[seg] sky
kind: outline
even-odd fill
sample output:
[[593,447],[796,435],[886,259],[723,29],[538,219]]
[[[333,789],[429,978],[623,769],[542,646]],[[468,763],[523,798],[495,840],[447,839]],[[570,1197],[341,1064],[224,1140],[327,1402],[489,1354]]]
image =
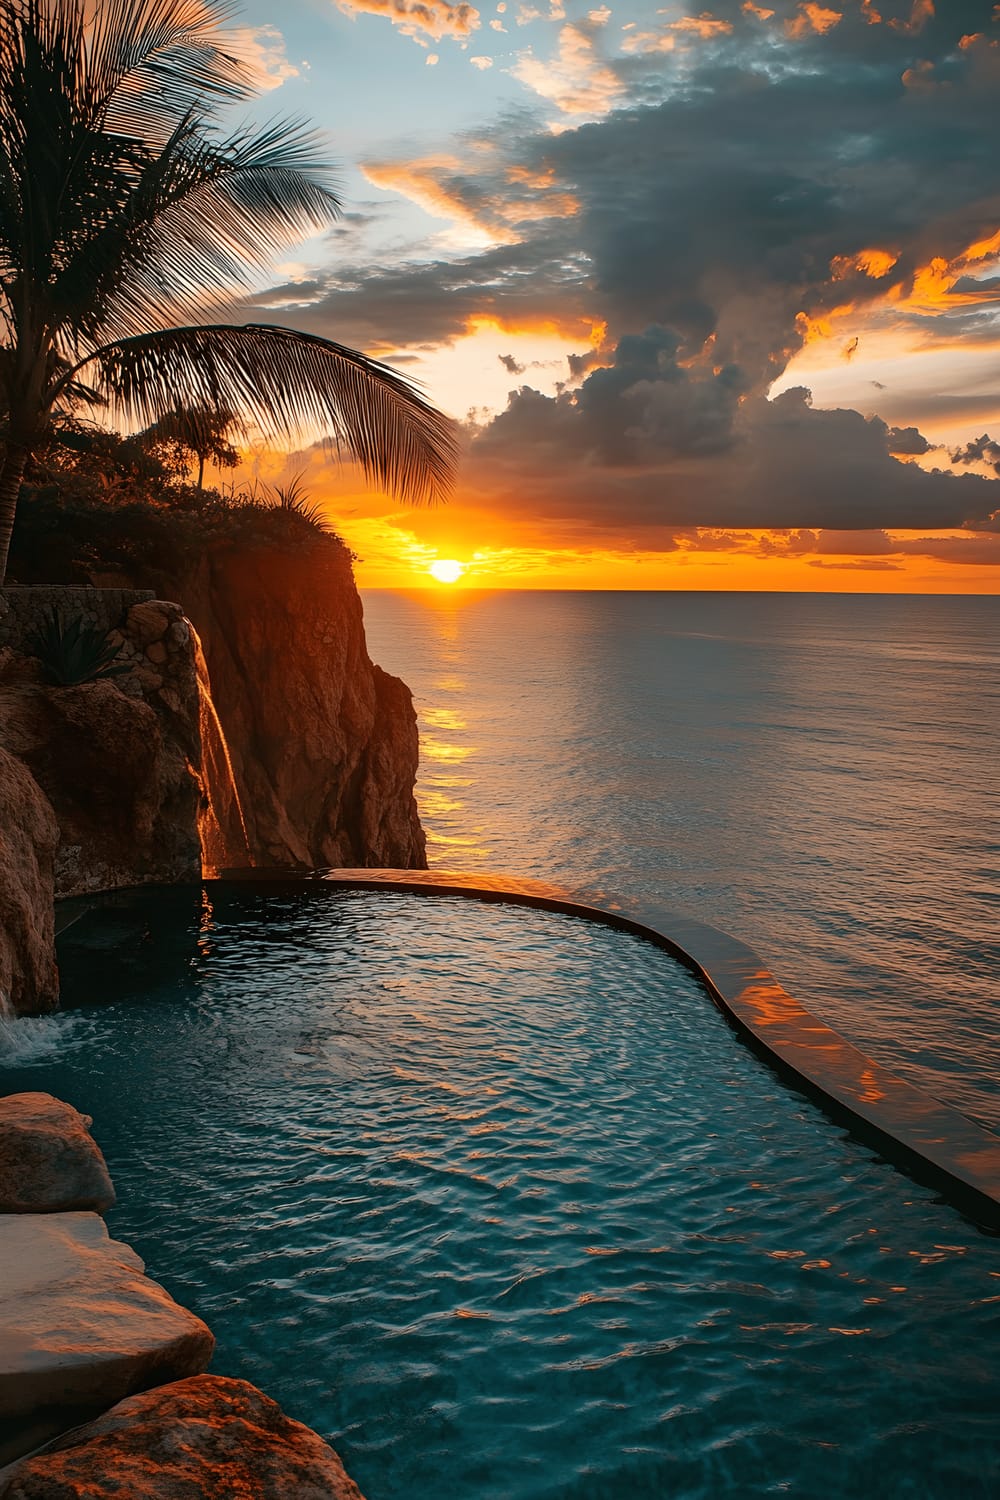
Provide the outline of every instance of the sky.
[[461,422],[464,459],[448,505],[405,510],[322,452],[251,455],[249,466],[267,480],[300,472],[357,554],[358,581],[369,586],[419,587],[435,559],[458,559],[466,570],[456,587],[774,589],[1000,593],[1000,7],[989,0],[718,0],[708,9],[676,3],[575,4],[572,0],[497,0],[483,7],[443,0],[290,0],[281,8],[251,0],[240,15],[264,85],[255,114],[307,117],[327,134],[344,210],[332,232],[284,250],[238,312],[253,320],[285,323],[364,350],[398,367]]

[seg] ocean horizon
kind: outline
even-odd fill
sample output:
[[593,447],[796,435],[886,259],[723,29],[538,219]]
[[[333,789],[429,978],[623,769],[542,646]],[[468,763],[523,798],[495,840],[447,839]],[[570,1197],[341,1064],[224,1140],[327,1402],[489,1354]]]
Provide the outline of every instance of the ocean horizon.
[[432,867],[501,871],[552,881],[599,900],[649,900],[723,928],[751,944],[796,998],[880,1061],[993,1129],[1000,1127],[997,910],[1000,903],[1000,780],[993,729],[1000,718],[1000,600],[992,596],[541,590],[363,590],[370,654],[412,687],[422,735],[417,794]]

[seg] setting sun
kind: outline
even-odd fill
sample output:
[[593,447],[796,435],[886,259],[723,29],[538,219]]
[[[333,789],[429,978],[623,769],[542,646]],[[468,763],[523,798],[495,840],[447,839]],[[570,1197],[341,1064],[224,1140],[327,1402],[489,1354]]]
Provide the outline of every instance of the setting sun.
[[430,564],[429,571],[432,577],[440,583],[449,584],[455,583],[462,575],[464,571],[464,565],[459,561],[452,559],[439,559]]

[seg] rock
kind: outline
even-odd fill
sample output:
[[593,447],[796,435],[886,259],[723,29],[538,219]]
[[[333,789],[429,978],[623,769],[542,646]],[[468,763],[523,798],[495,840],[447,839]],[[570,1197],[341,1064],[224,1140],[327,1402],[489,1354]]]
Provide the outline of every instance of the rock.
[[161,641],[172,625],[172,617],[163,607],[162,602],[154,600],[133,605],[129,610],[127,616],[127,634],[143,648],[147,648],[151,643]]
[[0,1500],[188,1500],[363,1500],[360,1490],[346,1474],[337,1455],[316,1433],[285,1416],[277,1404],[245,1381],[200,1375],[127,1399],[100,1418],[49,1445],[48,1450],[0,1472]]
[[115,1194],[103,1155],[88,1130],[93,1121],[68,1104],[44,1093],[24,1093],[0,1098],[0,1214],[47,1213],[88,1210],[101,1214],[114,1206]]
[[362,608],[346,550],[327,540],[311,548],[292,551],[253,546],[210,548],[189,575],[155,583],[181,598],[204,646],[215,707],[226,736],[254,860],[261,865],[426,867],[425,843],[413,793],[418,757],[416,718],[407,686],[374,666],[367,653]]
[[43,1432],[48,1437],[136,1392],[203,1371],[211,1356],[215,1340],[206,1325],[144,1274],[143,1262],[129,1246],[110,1239],[104,1221],[94,1213],[0,1216],[0,1444],[5,1440],[5,1458],[15,1457],[35,1446]]
[[119,689],[118,682],[130,684],[135,676],[64,687],[30,682],[0,684],[0,745],[22,760],[52,805],[60,833],[54,866],[55,894],[60,897],[144,883],[196,880],[201,870],[197,823],[201,792],[197,771],[199,752],[197,685],[191,661],[192,700],[177,700],[180,711],[172,716]]
[[47,1012],[57,1004],[59,990],[54,945],[54,862],[58,833],[54,810],[25,765],[0,748],[0,1012],[28,1013]]

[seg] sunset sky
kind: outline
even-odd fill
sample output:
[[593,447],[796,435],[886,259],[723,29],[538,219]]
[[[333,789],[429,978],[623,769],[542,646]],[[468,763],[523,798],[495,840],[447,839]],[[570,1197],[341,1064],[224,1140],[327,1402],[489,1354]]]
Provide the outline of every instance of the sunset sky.
[[253,0],[242,11],[266,86],[257,113],[306,116],[328,132],[346,212],[332,234],[291,249],[239,316],[286,323],[365,349],[418,379],[435,402],[463,421],[466,452],[454,499],[444,508],[405,511],[316,452],[253,460],[263,478],[301,470],[361,559],[358,581],[371,587],[430,584],[434,559],[457,559],[466,569],[457,587],[729,588],[1000,592],[1000,7],[987,0],[718,1],[706,10],[669,1],[588,7],[569,0],[500,0],[483,8],[434,0]]

